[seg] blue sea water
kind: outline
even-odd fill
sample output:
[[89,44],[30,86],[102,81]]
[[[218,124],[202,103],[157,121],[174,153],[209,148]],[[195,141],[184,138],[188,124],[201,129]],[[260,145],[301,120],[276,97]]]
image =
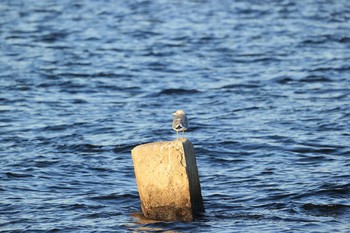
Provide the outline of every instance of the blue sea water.
[[[76,1],[62,0],[1,0],[0,5],[0,231],[5,232],[290,232],[350,232],[350,2],[346,0],[264,1],[249,0],[127,1],[97,0]],[[192,223],[147,221],[140,217],[140,205],[130,151],[135,146],[147,142],[173,140],[177,134],[171,129],[172,111],[183,108],[188,115],[190,126],[185,136],[194,143],[206,214]]]

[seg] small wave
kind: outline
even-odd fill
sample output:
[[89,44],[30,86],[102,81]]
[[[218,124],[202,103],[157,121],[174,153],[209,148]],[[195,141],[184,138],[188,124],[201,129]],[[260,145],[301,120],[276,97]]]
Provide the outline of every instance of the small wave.
[[113,194],[101,195],[95,196],[88,198],[91,200],[98,201],[102,201],[119,200],[123,200],[125,201],[129,199],[137,199],[140,197],[135,193],[136,194],[126,193],[122,194],[112,193]]
[[179,95],[194,94],[199,93],[201,92],[195,89],[181,89],[171,88],[169,89],[165,89],[159,92],[158,94],[161,95]]
[[75,98],[77,99],[72,99],[72,103],[75,104],[84,104],[88,103],[88,101],[83,99],[79,99]]
[[324,38],[321,38],[317,39],[306,39],[302,41],[302,44],[305,45],[309,45],[322,44],[327,42],[328,41]]
[[0,97],[0,103],[5,103],[9,101],[9,99],[3,98]]
[[[79,188],[73,185],[66,183],[64,184],[60,184],[48,186],[47,188],[51,191],[59,192],[59,190],[75,190],[79,189]],[[69,191],[65,191],[63,192],[67,192]]]
[[60,162],[58,161],[60,160],[44,160],[40,161],[35,161],[35,162],[34,166],[38,168],[43,168],[50,167]]
[[288,207],[289,206],[285,203],[278,202],[274,202],[272,203],[263,204],[259,205],[255,205],[254,208],[272,209],[280,210],[283,209],[287,209]]
[[350,43],[350,37],[342,37],[338,39],[338,42],[341,43]]
[[257,83],[256,84],[252,83],[248,84],[232,84],[223,86],[219,89],[223,88],[224,89],[243,89],[250,88],[248,89],[253,88],[257,88],[261,87],[261,85]]
[[299,80],[301,82],[309,83],[324,82],[332,82],[332,80],[326,77],[322,76],[312,75],[308,75],[310,76],[307,76]]
[[303,193],[301,193],[291,198],[295,199],[308,198],[310,197],[315,198],[319,197],[326,198],[330,197],[331,198],[337,198],[341,199],[350,198],[350,184],[337,184],[327,183],[319,186],[315,188],[308,190]]
[[[335,154],[337,152],[338,148],[324,148],[320,147],[320,148],[307,147],[303,147],[299,146],[300,147],[294,147],[289,150],[292,152],[303,154]],[[320,159],[325,158],[323,157],[321,158],[317,158],[315,159]]]
[[107,90],[119,92],[123,92],[125,91],[130,92],[134,92],[138,91],[141,92],[141,88],[137,87],[126,87],[118,86],[107,84],[99,84],[95,87],[102,91],[103,90]]
[[316,163],[328,161],[332,160],[328,158],[327,158],[324,156],[304,156],[296,161],[298,162],[296,163],[303,163],[301,164],[308,163]]
[[108,77],[115,78],[130,78],[135,77],[132,74],[124,73],[107,72],[106,72],[97,72],[97,73],[90,75],[93,77],[106,77],[110,78]]
[[329,216],[340,215],[348,213],[350,210],[350,206],[341,204],[317,204],[307,203],[302,206],[302,208],[310,214],[312,215],[321,216]]
[[217,143],[220,145],[236,145],[240,143],[238,141],[228,140],[229,141],[224,141]]
[[278,77],[273,78],[269,81],[280,84],[287,84],[291,82],[292,82],[296,81],[292,78],[287,76],[280,76]]
[[350,184],[337,184],[327,183],[320,186],[319,194],[320,193],[327,193],[331,195],[334,194],[345,195],[350,198]]
[[65,39],[68,35],[68,33],[64,31],[58,31],[56,32],[52,32],[45,34],[42,35],[37,38],[37,40],[42,42],[49,43],[53,43],[58,41],[61,40]]
[[46,126],[38,130],[43,131],[62,131],[70,128],[72,126],[67,124],[63,124],[61,125],[56,125]]
[[114,147],[113,150],[114,153],[120,153],[129,152],[137,145],[118,145]]
[[309,38],[302,41],[303,44],[310,45],[314,45],[327,43],[332,42],[345,44],[350,42],[350,38],[346,36],[330,35],[322,35],[324,36],[319,36],[316,38]]
[[70,45],[66,43],[64,44],[49,44],[45,47],[47,48],[59,50],[71,49],[74,48]]
[[100,167],[92,166],[88,168],[94,171],[101,172],[105,172],[110,173],[115,172],[115,170],[104,167]]
[[269,81],[271,81],[275,83],[281,84],[298,83],[296,82],[305,83],[325,83],[334,81],[329,78],[323,76],[315,75],[309,75],[302,78],[298,79],[297,79],[286,76],[282,76],[274,78]]
[[62,144],[64,145],[59,145],[58,144],[57,149],[63,152],[85,152],[89,153],[94,152],[103,152],[107,150],[107,149],[102,146],[98,145],[86,144],[78,144],[70,145]]
[[34,177],[33,175],[21,173],[10,172],[6,172],[5,175],[9,178],[25,178]]
[[341,72],[348,71],[350,70],[350,66],[339,66],[341,67],[328,66],[326,67],[324,66],[320,67],[317,67],[311,70],[313,72],[321,72],[334,71]]
[[211,218],[211,219],[215,219],[216,218],[221,220],[219,221],[232,221],[232,219],[247,220],[262,220],[270,217],[261,214],[247,213],[233,213],[225,211],[216,211],[209,214],[204,214],[204,216],[207,216]]

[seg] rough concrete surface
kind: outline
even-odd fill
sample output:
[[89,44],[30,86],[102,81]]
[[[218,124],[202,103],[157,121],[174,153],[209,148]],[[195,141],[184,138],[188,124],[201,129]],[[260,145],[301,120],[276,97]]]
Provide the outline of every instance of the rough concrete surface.
[[142,211],[145,217],[149,219],[167,221],[192,221],[197,214],[204,211],[200,185],[194,150],[192,143],[188,140],[183,138],[171,141],[150,143],[137,146],[132,151],[132,157],[134,165],[134,169],[140,198]]

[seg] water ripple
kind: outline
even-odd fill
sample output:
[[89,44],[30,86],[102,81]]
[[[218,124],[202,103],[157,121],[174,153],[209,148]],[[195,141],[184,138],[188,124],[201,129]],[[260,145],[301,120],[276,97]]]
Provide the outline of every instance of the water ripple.
[[[239,1],[234,3],[227,1],[133,1],[124,2],[102,1],[27,1],[19,0],[0,3],[0,151],[0,159],[1,230],[8,232],[33,231],[109,231],[239,232],[246,228],[261,232],[288,232],[292,231],[349,232],[349,149],[350,92],[349,73],[349,4],[345,1]],[[183,109],[188,113],[190,128],[185,134],[194,144],[196,153],[206,213],[192,223],[173,223],[145,220],[140,213],[140,205],[130,152],[137,144],[175,139],[175,133],[171,128],[171,113],[177,109]]]

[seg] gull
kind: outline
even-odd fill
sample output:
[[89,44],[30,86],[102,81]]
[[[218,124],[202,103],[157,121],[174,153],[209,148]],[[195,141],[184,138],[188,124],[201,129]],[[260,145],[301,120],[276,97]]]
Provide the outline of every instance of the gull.
[[172,112],[173,117],[172,128],[176,131],[177,137],[178,139],[178,132],[181,131],[182,131],[182,135],[184,138],[184,131],[187,130],[188,126],[188,120],[186,116],[184,111],[182,110],[178,110],[173,113]]

